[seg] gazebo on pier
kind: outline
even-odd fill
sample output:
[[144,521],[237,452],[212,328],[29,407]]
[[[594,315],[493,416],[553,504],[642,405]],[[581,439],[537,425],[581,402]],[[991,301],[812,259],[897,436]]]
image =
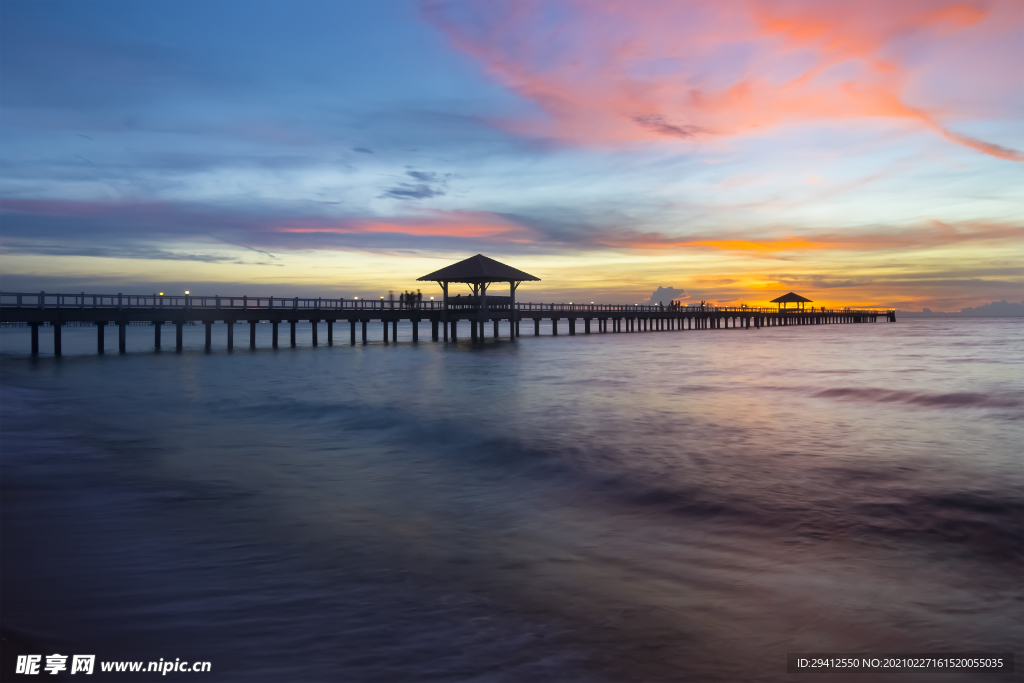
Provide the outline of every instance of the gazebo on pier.
[[786,307],[785,305],[789,303],[796,303],[798,309],[803,309],[805,303],[812,303],[814,302],[793,292],[787,294],[773,300],[770,302],[778,304],[780,310]]
[[[473,337],[476,337],[477,322],[481,325],[490,317],[492,312],[507,311],[514,337],[516,320],[515,311],[515,294],[518,287],[523,281],[541,281],[539,278],[485,256],[478,254],[419,278],[418,281],[435,281],[441,286],[444,296],[444,308],[442,312],[442,321],[447,323],[449,310],[456,310],[464,312],[475,311],[477,320],[472,321]],[[461,283],[469,285],[472,290],[472,296],[450,296],[448,286],[452,283]],[[510,293],[508,297],[500,296],[488,296],[488,290],[493,283],[506,283],[510,284]],[[444,331],[447,339],[447,324]]]

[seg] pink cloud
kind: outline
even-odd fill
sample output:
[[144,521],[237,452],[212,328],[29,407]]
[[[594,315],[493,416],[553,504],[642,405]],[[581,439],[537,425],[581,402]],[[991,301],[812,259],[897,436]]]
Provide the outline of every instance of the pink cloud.
[[1016,84],[1015,68],[1010,62],[977,64],[972,47],[978,40],[1014,40],[1023,15],[1014,3],[940,0],[902,0],[882,6],[857,0],[801,0],[770,2],[617,2],[613,0],[570,0],[561,6],[547,1],[470,5],[426,4],[425,15],[461,50],[480,62],[488,75],[541,107],[543,117],[501,121],[509,130],[579,144],[608,146],[652,140],[699,140],[717,136],[741,135],[783,124],[808,120],[889,118],[938,133],[950,141],[1002,159],[1024,161],[1022,152],[953,131],[943,121],[959,118],[964,113],[909,100],[905,94],[928,71],[927,55],[954,50],[963,54],[959,70],[948,77],[970,82],[969,72],[979,69],[1000,74],[988,91],[971,95],[996,99]]
[[388,233],[421,236],[439,236],[463,238],[491,239],[499,241],[533,242],[534,235],[528,228],[493,214],[483,212],[434,210],[415,218],[349,219],[338,221],[323,218],[294,220],[275,227],[272,232],[283,233],[318,233],[343,234]]

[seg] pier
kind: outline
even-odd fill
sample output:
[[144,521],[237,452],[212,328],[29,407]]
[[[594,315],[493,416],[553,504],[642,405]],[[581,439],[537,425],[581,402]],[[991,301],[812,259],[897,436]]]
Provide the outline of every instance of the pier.
[[[399,321],[411,322],[412,342],[418,342],[422,333],[434,341],[457,341],[462,333],[475,343],[488,336],[518,338],[523,327],[539,336],[541,320],[550,320],[552,335],[560,335],[560,327],[566,335],[737,329],[747,330],[802,325],[873,323],[883,319],[895,323],[894,309],[867,309],[785,308],[782,302],[776,307],[546,303],[520,303],[514,299],[520,282],[539,279],[483,256],[477,256],[419,279],[439,282],[445,295],[440,301],[405,302],[335,298],[182,296],[107,294],[20,293],[0,292],[0,324],[23,323],[31,328],[31,354],[39,354],[40,326],[52,328],[53,355],[61,356],[61,331],[66,324],[95,324],[98,354],[106,352],[106,327],[116,327],[118,352],[125,354],[128,326],[147,324],[154,328],[154,349],[161,349],[162,325],[175,326],[175,350],[182,351],[184,325],[205,325],[205,349],[214,347],[214,324],[225,324],[224,346],[232,351],[237,324],[248,323],[248,348],[256,349],[257,325],[265,322],[272,326],[271,347],[281,346],[280,327],[287,324],[285,344],[296,346],[296,325],[301,322],[312,323],[312,346],[319,346],[322,328],[327,346],[335,344],[336,325],[342,325],[349,344],[366,343],[369,324],[382,325],[384,343],[396,340]],[[449,296],[451,283],[469,284],[471,295]],[[492,284],[509,283],[509,296],[498,296],[487,293]]]

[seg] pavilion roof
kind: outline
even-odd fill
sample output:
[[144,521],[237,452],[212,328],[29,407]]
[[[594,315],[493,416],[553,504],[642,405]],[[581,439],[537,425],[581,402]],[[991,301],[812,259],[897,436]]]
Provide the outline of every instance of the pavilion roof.
[[478,254],[419,278],[418,281],[440,281],[468,283],[522,281],[539,281],[539,278],[485,256]]
[[771,301],[771,303],[789,303],[814,302],[793,292],[790,292]]

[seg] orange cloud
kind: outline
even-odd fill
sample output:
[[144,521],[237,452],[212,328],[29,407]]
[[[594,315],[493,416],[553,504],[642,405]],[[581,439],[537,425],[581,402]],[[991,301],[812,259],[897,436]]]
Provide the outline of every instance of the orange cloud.
[[801,237],[788,237],[772,240],[722,239],[703,238],[680,240],[656,234],[645,234],[629,237],[601,240],[601,244],[611,247],[638,249],[665,249],[693,247],[736,252],[751,252],[757,255],[766,255],[775,253],[822,250],[839,251],[877,251],[920,248],[931,248],[978,241],[1018,241],[1024,238],[1024,226],[971,222],[954,225],[933,220],[931,225],[897,232],[830,233]]
[[[563,22],[552,23],[549,3],[482,4],[484,9],[474,21],[452,20],[443,4],[427,5],[427,17],[448,35],[454,46],[478,59],[490,76],[539,105],[547,116],[542,120],[508,120],[500,122],[514,131],[588,145],[612,145],[657,139],[694,140],[716,136],[740,135],[790,122],[825,119],[885,117],[899,119],[936,132],[951,141],[1001,159],[1024,161],[1019,151],[949,130],[939,117],[956,117],[958,111],[939,112],[908,103],[903,94],[918,72],[901,62],[898,46],[909,40],[963,51],[969,63],[972,50],[956,39],[999,34],[1021,21],[1021,12],[977,0],[904,0],[880,6],[856,0],[727,3],[669,2],[622,3],[611,0],[570,0]],[[1015,83],[1014,67],[1008,64],[984,65],[987,70],[1000,70],[1008,87]],[[748,56],[729,55],[741,48]]]
[[533,240],[533,235],[526,227],[503,219],[493,214],[464,211],[438,211],[430,211],[425,217],[405,219],[397,218],[382,220],[346,220],[333,224],[323,218],[312,221],[292,221],[285,225],[275,228],[274,232],[283,233],[359,234],[372,233],[389,233],[419,236],[436,236],[468,238],[498,239],[505,241],[528,242]]

